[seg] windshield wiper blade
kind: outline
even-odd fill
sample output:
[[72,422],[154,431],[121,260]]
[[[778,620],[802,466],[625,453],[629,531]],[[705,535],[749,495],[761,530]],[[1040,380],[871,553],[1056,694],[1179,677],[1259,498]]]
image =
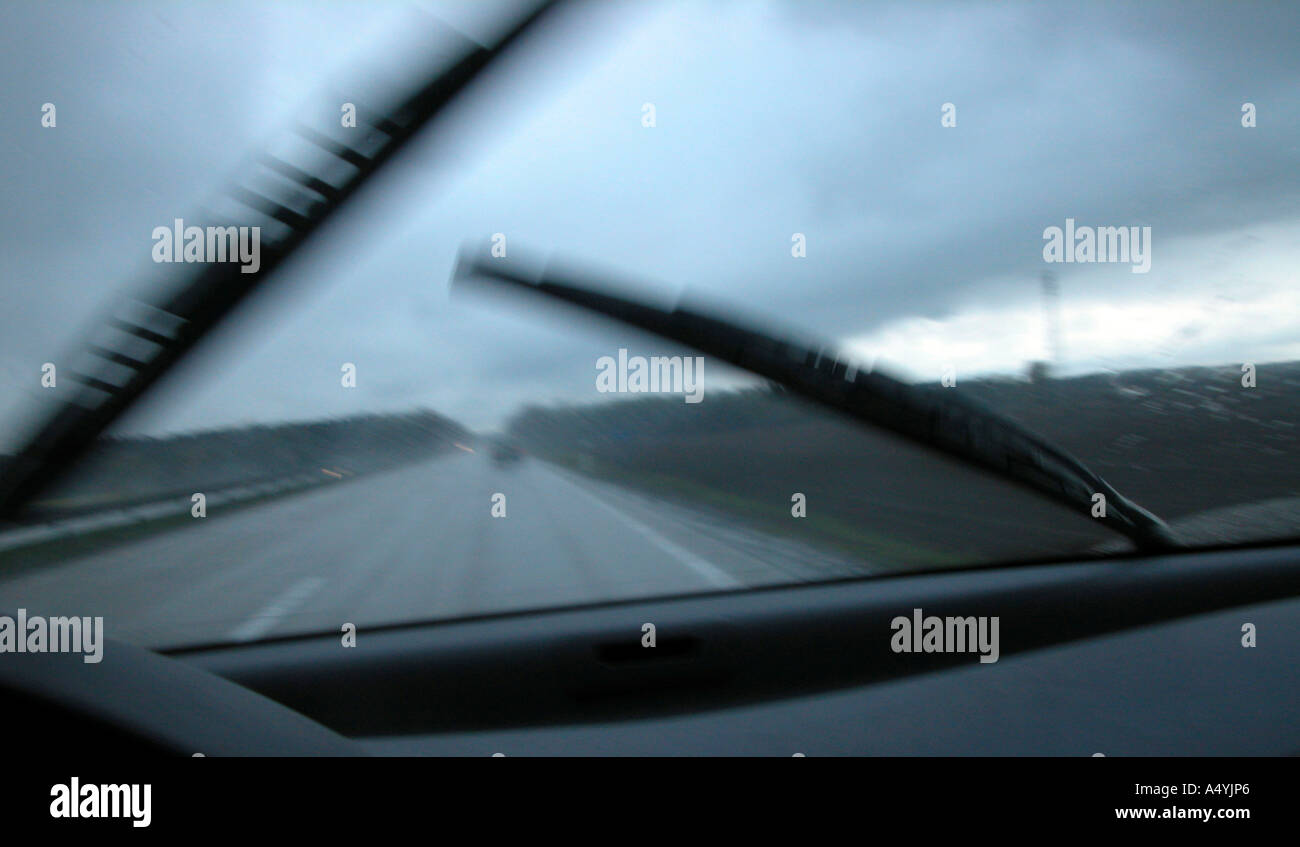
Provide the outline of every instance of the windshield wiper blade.
[[36,427],[22,449],[0,468],[0,520],[14,517],[35,496],[80,460],[99,436],[190,351],[195,344],[259,287],[381,168],[503,52],[537,24],[561,0],[541,0],[488,47],[462,36],[456,56],[439,62],[424,77],[424,81],[384,115],[358,107],[358,120],[377,132],[380,138],[363,152],[308,127],[298,127],[298,134],[325,154],[317,174],[265,155],[259,165],[316,195],[302,212],[298,190],[274,198],[239,184],[229,194],[252,211],[256,218],[238,223],[279,222],[283,237],[261,243],[260,268],[249,274],[236,263],[212,262],[183,277],[172,289],[142,299],[133,317],[114,316],[107,323],[118,336],[132,336],[129,349],[111,349],[91,344],[87,353],[107,365],[99,374],[75,374],[73,380],[81,384],[72,397]]
[[914,386],[877,371],[856,369],[853,358],[832,346],[773,336],[679,302],[667,310],[610,290],[573,272],[546,268],[538,274],[523,273],[514,261],[482,257],[481,248],[463,249],[453,276],[453,285],[479,278],[553,298],[680,343],[762,377],[804,397],[995,474],[1090,516],[1096,494],[1104,494],[1105,514],[1095,520],[1130,539],[1140,549],[1158,549],[1178,546],[1164,521],[1126,497],[1070,454],[1019,424],[950,390]]

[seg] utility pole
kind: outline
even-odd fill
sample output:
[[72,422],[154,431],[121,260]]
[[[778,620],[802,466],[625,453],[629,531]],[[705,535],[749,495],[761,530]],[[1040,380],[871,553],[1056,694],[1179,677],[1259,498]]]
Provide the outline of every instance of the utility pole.
[[1046,352],[1053,376],[1059,377],[1063,364],[1063,356],[1060,315],[1060,292],[1058,279],[1053,271],[1043,271],[1041,277],[1043,300]]

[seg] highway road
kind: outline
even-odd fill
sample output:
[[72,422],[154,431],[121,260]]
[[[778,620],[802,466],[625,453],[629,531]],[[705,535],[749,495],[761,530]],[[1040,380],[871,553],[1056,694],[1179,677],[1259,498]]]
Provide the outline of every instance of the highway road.
[[[0,614],[103,616],[105,636],[156,647],[252,640],[297,633],[340,631],[345,623],[356,624],[361,638],[368,626],[612,600],[861,575],[873,571],[867,564],[745,529],[699,512],[562,471],[531,459],[499,468],[483,455],[459,452],[393,471],[341,481],[224,513],[219,506],[177,528],[39,569],[27,569],[0,583]],[[495,493],[505,494],[505,517],[491,516]]]

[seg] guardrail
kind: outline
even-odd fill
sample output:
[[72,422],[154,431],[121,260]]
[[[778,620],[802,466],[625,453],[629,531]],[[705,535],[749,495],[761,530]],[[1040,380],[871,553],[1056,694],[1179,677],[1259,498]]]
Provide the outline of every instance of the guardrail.
[[[40,543],[74,537],[103,530],[134,525],[190,513],[192,506],[191,495],[161,500],[135,506],[113,508],[92,514],[46,522],[0,533],[0,553]],[[207,507],[229,505],[295,489],[311,487],[337,481],[336,477],[302,474],[280,480],[227,488],[205,493]]]

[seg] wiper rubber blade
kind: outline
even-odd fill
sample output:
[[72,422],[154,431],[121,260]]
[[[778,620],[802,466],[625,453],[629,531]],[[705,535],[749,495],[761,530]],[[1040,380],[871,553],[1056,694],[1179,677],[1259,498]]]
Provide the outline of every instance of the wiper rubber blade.
[[911,385],[875,370],[856,368],[855,358],[827,345],[776,337],[679,302],[667,310],[612,291],[575,273],[546,268],[539,274],[524,273],[513,260],[483,258],[480,247],[463,249],[454,274],[453,285],[478,278],[529,291],[582,308],[682,344],[776,383],[789,391],[924,446],[935,449],[1036,492],[1085,515],[1092,515],[1095,494],[1104,494],[1105,514],[1094,519],[1146,550],[1179,546],[1164,521],[1123,495],[1069,453],[1021,425],[951,390]]

